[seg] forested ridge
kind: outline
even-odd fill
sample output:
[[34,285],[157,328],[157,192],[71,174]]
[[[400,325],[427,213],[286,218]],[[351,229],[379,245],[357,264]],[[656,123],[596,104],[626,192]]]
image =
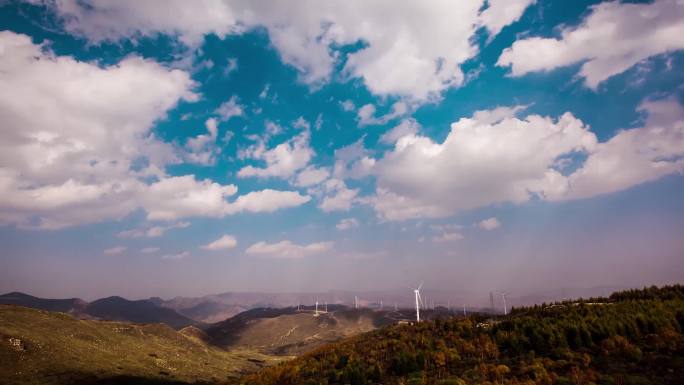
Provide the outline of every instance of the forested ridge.
[[514,309],[510,315],[491,319],[477,315],[463,319],[440,319],[412,325],[395,325],[328,345],[299,358],[262,371],[242,380],[243,384],[265,385],[338,384],[642,384],[684,384],[684,286],[678,285],[618,292],[607,298],[597,298]]

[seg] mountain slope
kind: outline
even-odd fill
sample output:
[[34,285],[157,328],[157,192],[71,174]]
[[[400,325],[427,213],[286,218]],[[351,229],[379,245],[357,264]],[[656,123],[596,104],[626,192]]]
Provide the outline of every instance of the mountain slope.
[[240,350],[229,352],[204,344],[201,340],[201,331],[189,329],[182,334],[162,324],[138,325],[125,323],[75,319],[69,315],[8,305],[0,305],[0,383],[8,385],[31,384],[142,384],[213,382],[224,382],[242,373],[256,370],[260,363],[266,364],[272,362],[271,358],[250,351]]
[[118,296],[113,296],[94,301],[88,304],[84,310],[88,315],[101,319],[141,323],[163,323],[177,329],[192,325],[196,325],[196,322],[182,315],[171,309],[161,307],[148,300],[141,300],[131,301]]
[[199,322],[178,313],[172,309],[160,306],[151,300],[128,300],[124,298],[115,296],[99,299],[89,303],[78,298],[66,299],[45,299],[17,292],[0,295],[0,304],[15,305],[44,310],[68,313],[82,319],[98,319],[139,323],[163,323],[177,329],[192,325],[198,326]]
[[45,299],[18,292],[5,293],[7,294],[0,295],[0,304],[16,305],[38,309],[68,313],[80,313],[87,304],[88,303],[78,298],[64,299]]
[[322,345],[364,332],[370,331],[393,322],[386,314],[366,309],[357,310],[331,306],[329,313],[320,313],[317,317],[312,310],[298,311],[294,308],[278,309],[255,309],[245,312],[225,321],[211,326],[206,331],[213,343],[226,349],[243,348],[257,349],[265,354],[288,355],[300,355]]
[[250,385],[341,384],[482,384],[487,383],[510,384],[532,383],[541,384],[666,384],[671,385],[680,384],[684,374],[684,286],[676,286],[618,293],[608,298],[516,309],[511,315],[492,320],[473,318],[462,320],[453,319],[422,322],[416,325],[395,325],[328,345],[302,357],[244,378],[241,383]]

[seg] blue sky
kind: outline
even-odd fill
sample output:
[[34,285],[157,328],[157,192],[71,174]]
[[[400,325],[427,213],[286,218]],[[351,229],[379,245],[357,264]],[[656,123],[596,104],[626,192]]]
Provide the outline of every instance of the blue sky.
[[425,281],[428,288],[453,291],[526,290],[550,287],[628,286],[677,281],[684,272],[684,199],[684,90],[684,6],[673,0],[634,2],[500,0],[451,2],[267,2],[217,1],[171,2],[41,1],[0,3],[0,153],[0,265],[0,291],[21,290],[40,295],[93,297],[118,293],[130,297],[196,295],[234,290],[295,291],[348,289],[387,290]]

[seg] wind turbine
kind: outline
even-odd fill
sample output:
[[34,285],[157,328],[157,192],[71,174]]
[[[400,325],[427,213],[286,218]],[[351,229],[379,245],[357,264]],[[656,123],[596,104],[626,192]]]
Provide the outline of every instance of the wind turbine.
[[354,305],[355,309],[358,309],[358,298],[356,295],[354,298]]
[[318,310],[318,306],[319,302],[317,300],[315,303],[315,311],[314,316],[318,316],[319,315]]
[[416,322],[420,322],[420,307],[423,303],[420,294],[420,289],[422,288],[423,282],[421,282],[421,283],[417,288],[413,289],[414,291],[415,298],[416,314]]
[[506,296],[510,294],[509,292],[502,292],[499,294],[501,294],[503,302],[504,311],[504,315],[507,315],[507,309],[506,300]]

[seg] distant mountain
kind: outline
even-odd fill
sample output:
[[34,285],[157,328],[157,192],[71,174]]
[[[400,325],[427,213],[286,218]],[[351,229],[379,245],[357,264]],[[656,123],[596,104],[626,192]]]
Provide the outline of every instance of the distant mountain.
[[31,384],[54,385],[116,384],[155,385],[169,384],[173,385],[223,383],[243,374],[252,372],[263,366],[278,362],[283,359],[263,355],[253,351],[228,352],[203,342],[204,334],[200,330],[189,327],[178,332],[163,324],[133,324],[117,322],[89,320],[79,320],[64,314],[11,305],[0,305],[0,383],[18,385]]
[[0,304],[17,305],[37,309],[76,314],[81,314],[87,303],[87,302],[77,298],[63,299],[45,299],[18,292],[12,292],[6,294],[0,295]]
[[182,315],[171,309],[158,306],[154,302],[146,300],[137,300],[133,301],[117,296],[113,296],[94,301],[88,304],[84,310],[87,314],[99,319],[131,322],[140,323],[163,323],[170,326],[175,329],[180,329],[184,327],[197,324],[197,322]]
[[97,319],[141,323],[164,323],[175,329],[180,329],[190,325],[198,326],[200,323],[178,313],[172,309],[160,306],[149,300],[129,300],[116,296],[100,299],[89,303],[78,298],[66,299],[45,299],[17,292],[0,295],[0,304],[15,305],[37,309],[67,313],[71,314],[80,319]]

